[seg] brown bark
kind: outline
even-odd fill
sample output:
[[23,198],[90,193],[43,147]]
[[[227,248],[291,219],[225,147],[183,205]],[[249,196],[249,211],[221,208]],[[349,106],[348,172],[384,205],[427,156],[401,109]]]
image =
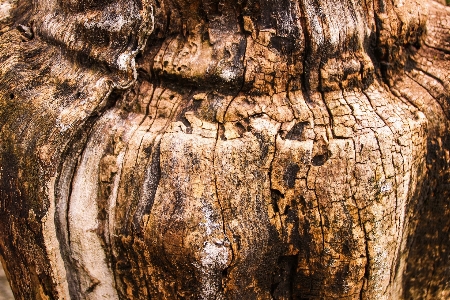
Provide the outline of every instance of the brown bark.
[[50,0],[2,0],[0,6],[0,254],[16,299],[445,299],[450,297],[449,250],[450,142],[449,135],[450,9],[435,2],[412,1],[262,0],[232,1],[132,0],[74,1]]

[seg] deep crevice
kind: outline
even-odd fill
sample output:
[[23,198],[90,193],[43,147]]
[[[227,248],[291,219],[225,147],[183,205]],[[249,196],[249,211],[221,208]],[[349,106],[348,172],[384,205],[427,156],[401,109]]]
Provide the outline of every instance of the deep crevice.
[[271,188],[271,193],[272,205],[275,213],[279,213],[280,211],[278,204],[279,201],[285,197],[279,190]]

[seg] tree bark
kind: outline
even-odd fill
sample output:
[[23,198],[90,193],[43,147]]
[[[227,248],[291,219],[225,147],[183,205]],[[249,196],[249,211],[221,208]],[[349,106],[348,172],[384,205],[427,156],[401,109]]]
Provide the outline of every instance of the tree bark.
[[450,208],[450,167],[450,8],[431,1],[281,0],[131,0],[1,0],[0,5],[0,258],[17,299],[450,299]]

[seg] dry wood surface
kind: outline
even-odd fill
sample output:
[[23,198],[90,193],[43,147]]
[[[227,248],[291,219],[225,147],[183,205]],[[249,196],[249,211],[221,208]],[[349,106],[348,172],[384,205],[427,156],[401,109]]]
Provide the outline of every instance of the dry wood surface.
[[0,255],[17,299],[386,299],[450,299],[450,133],[450,9],[434,1],[373,0],[1,0],[0,5]]

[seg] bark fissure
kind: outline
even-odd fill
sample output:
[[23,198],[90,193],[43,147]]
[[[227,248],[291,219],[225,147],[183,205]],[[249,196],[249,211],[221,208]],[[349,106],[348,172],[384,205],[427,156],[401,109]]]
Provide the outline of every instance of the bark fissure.
[[406,77],[407,76],[412,80],[423,88],[432,98],[436,100],[441,109],[444,113],[446,115],[447,119],[450,119],[450,112],[449,112],[446,110],[441,102],[434,98],[430,91],[427,87],[423,85],[423,83],[418,81],[414,76],[409,74],[410,73],[406,73]]
[[[37,0],[32,11],[24,12],[30,5],[27,0],[14,3],[6,20],[0,13],[0,123],[0,176],[15,178],[13,183],[2,178],[0,188],[9,198],[1,202],[0,227],[7,229],[0,240],[1,257],[12,277],[17,299],[61,298],[90,299],[102,297],[132,299],[374,299],[449,298],[450,289],[442,280],[450,275],[445,271],[448,218],[445,204],[449,186],[448,90],[447,10],[435,4],[415,1],[368,2],[315,0],[295,1],[227,1],[185,0],[142,1],[109,0],[97,3],[87,0],[75,2]],[[3,163],[9,156],[17,159],[16,165]],[[43,218],[54,206],[54,219]],[[28,287],[22,291],[18,287],[21,281]]]
[[[214,186],[215,196],[218,202],[220,208],[222,224],[222,231],[225,237],[225,243],[230,243],[229,249],[231,253],[231,257],[226,268],[222,270],[222,275],[220,287],[222,294],[226,288],[226,284],[225,279],[229,269],[234,265],[235,255],[232,247],[230,241],[231,240],[228,236],[226,226],[225,212],[224,207],[218,193],[217,179],[216,168],[217,160],[216,162],[217,156],[217,152],[218,142],[220,138],[219,134],[220,132],[219,128],[221,124],[217,123],[217,132],[215,138],[213,158],[213,162],[212,163],[214,172],[213,177],[214,175]],[[219,300],[221,296],[217,296]]]

